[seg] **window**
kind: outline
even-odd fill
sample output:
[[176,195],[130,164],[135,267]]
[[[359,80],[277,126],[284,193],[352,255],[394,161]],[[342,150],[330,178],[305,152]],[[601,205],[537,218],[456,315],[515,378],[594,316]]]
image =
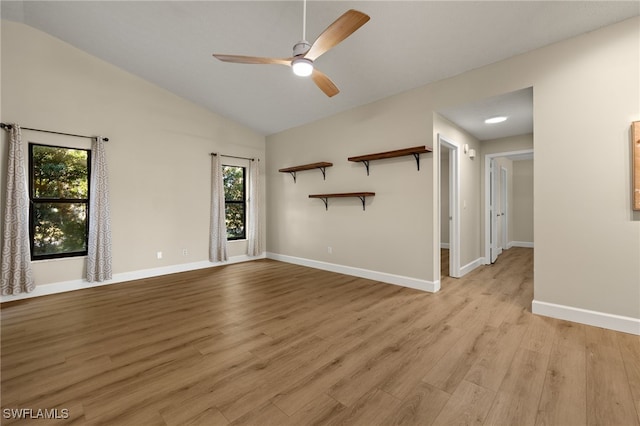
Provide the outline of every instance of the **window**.
[[245,167],[223,165],[223,174],[225,198],[225,208],[227,235],[227,240],[237,240],[246,238],[246,190]]
[[29,147],[29,179],[31,259],[36,260],[86,255],[88,236],[89,176],[90,150],[41,145],[31,143]]

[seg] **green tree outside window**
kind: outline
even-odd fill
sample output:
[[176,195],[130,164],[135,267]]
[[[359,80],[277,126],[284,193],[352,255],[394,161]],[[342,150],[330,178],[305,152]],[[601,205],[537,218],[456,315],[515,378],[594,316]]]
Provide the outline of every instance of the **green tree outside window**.
[[30,232],[32,248],[31,252],[32,260],[87,255],[88,226],[89,178],[90,150],[86,150],[33,144],[29,144],[30,192]]
[[246,239],[246,179],[244,167],[223,165],[223,174],[225,197],[225,207],[227,235],[228,240]]

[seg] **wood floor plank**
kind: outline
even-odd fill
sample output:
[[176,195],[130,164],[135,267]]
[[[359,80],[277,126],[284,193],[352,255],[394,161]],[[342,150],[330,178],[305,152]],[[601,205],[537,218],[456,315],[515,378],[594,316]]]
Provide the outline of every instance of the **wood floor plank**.
[[525,349],[520,348],[516,353],[506,376],[494,400],[486,420],[486,424],[493,425],[535,425],[537,409],[543,389],[544,380],[549,360],[549,356]]
[[490,343],[497,336],[498,332],[495,328],[487,326],[480,322],[471,324],[465,335],[461,338],[434,364],[423,378],[424,381],[448,393],[453,394],[456,389]]
[[261,365],[261,376],[262,382],[253,386],[244,395],[237,395],[232,399],[226,401],[219,399],[216,404],[227,419],[234,420],[241,416],[255,406],[270,400],[288,385],[307,373],[306,367],[317,354],[318,348],[324,347],[322,340],[316,336],[310,336],[308,341],[317,343],[305,343],[302,348],[292,347],[280,356],[267,360]]
[[432,425],[436,426],[461,425],[482,425],[493,400],[495,395],[493,391],[481,387],[469,382],[462,381],[434,421]]
[[548,355],[551,351],[552,346],[555,339],[555,334],[557,326],[554,319],[540,316],[532,316],[529,326],[523,336],[521,346],[525,349],[536,351]]
[[587,331],[586,385],[587,389],[587,421],[589,425],[613,424],[634,426],[638,424],[638,417],[626,371],[618,343],[617,333],[593,327],[589,327]]
[[424,382],[419,382],[412,390],[407,393],[408,396],[402,399],[402,403],[396,411],[391,413],[384,421],[383,424],[391,426],[428,425],[432,424],[451,396],[451,395],[440,390]]
[[630,387],[635,404],[639,420],[640,422],[640,336],[636,336],[628,334],[621,334],[618,335],[618,340]]
[[449,325],[445,325],[437,330],[429,330],[429,333],[425,335],[424,343],[416,346],[406,353],[399,362],[400,365],[395,369],[394,374],[386,378],[386,380],[380,383],[379,387],[383,390],[398,398],[403,399],[413,392],[416,387],[420,385],[422,377],[429,371],[434,364],[440,360],[451,347],[460,339],[465,335],[464,330],[451,327]]
[[257,425],[266,426],[278,426],[287,425],[289,422],[289,417],[275,406],[269,402],[266,402],[250,411],[229,424],[233,426],[253,426]]
[[586,390],[586,348],[567,347],[563,346],[562,342],[558,339],[551,352],[536,420],[536,426],[557,425],[583,425],[587,423]]
[[228,424],[229,422],[217,408],[210,406],[212,405],[207,398],[193,398],[188,400],[182,400],[170,406],[162,408],[159,412],[167,426],[177,426],[193,424],[197,424],[217,426],[223,426]]
[[401,345],[405,344],[412,345],[416,343],[416,339],[408,337],[399,339],[394,335],[390,335],[388,339],[383,340],[376,342],[376,350],[371,354],[362,354],[356,370],[347,375],[342,378],[329,388],[328,395],[350,408],[357,400],[386,379],[389,374],[389,370],[396,366],[401,358],[400,351]]
[[519,345],[523,340],[523,333],[526,329],[526,325],[511,324],[506,322],[500,326],[495,334],[480,353],[477,358],[464,377],[465,380],[494,391],[498,391],[509,369]]
[[586,330],[588,326],[582,324],[570,322],[569,321],[557,320],[556,323],[556,344],[564,348],[571,348],[581,350],[586,350]]
[[90,360],[79,364],[73,364],[65,363],[51,368],[45,373],[41,371],[33,374],[25,374],[6,381],[4,384],[3,391],[9,394],[16,392],[26,398],[35,396],[42,397],[49,395],[56,394],[65,389],[70,384],[80,383],[97,375],[104,374],[111,370],[112,364],[108,357],[100,355]]
[[345,376],[331,387],[327,393],[332,397],[347,406],[351,406],[357,399],[366,393],[369,389],[382,387],[386,384],[391,384],[396,375],[403,374],[404,363],[413,351],[421,352],[425,351],[429,345],[423,331],[419,329],[412,329],[411,331],[399,338],[392,338],[383,340],[379,339],[376,343],[377,349],[372,356],[368,355],[361,357],[359,366],[356,370]]
[[347,408],[337,401],[325,394],[319,394],[316,398],[308,403],[289,417],[289,424],[293,426],[304,425],[325,425],[332,419],[337,417]]
[[395,411],[399,408],[401,401],[381,390],[373,388],[353,403],[353,405],[341,411],[327,421],[327,425],[379,426],[386,425],[385,420],[386,413]]
[[110,422],[114,422],[133,413],[138,413],[142,411],[157,411],[155,407],[148,408],[158,399],[171,390],[173,386],[181,387],[187,381],[196,375],[202,356],[194,350],[192,356],[174,360],[158,367],[152,372],[141,377],[137,380],[133,380],[122,383],[115,383],[89,395],[85,395],[82,400],[85,411],[85,416],[89,419],[103,418]]

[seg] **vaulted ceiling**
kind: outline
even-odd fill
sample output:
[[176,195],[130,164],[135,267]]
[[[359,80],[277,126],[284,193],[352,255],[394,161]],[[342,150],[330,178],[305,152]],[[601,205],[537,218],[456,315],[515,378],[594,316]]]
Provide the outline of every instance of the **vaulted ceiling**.
[[212,53],[281,57],[290,57],[293,45],[302,38],[303,1],[8,1],[2,0],[2,18],[22,22],[43,31],[211,110],[267,135],[297,126],[401,92],[445,78],[632,17],[640,14],[640,2],[633,1],[308,1],[306,35],[311,42],[332,22],[351,7],[371,15],[371,20],[342,43],[316,61],[316,66],[331,77],[342,92],[329,99],[308,79],[294,76],[289,68],[276,65],[244,65],[224,63],[213,58]]

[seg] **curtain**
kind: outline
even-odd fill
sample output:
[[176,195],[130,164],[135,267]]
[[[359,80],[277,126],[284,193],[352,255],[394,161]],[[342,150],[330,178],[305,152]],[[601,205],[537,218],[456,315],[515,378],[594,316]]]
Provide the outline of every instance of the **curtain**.
[[227,233],[225,219],[225,198],[223,177],[221,159],[219,155],[211,155],[212,162],[211,165],[212,169],[211,174],[211,213],[210,236],[210,251],[209,258],[211,262],[218,262],[228,260],[227,251]]
[[259,216],[260,209],[259,172],[259,160],[255,160],[250,163],[249,178],[249,189],[248,212],[248,256],[259,256],[263,251]]
[[3,219],[1,282],[1,295],[11,295],[33,291],[35,287],[31,270],[29,224],[29,201],[20,127],[16,124],[12,124],[9,141],[5,201],[5,209]]
[[89,221],[88,252],[87,261],[87,273],[86,278],[88,282],[108,280],[112,278],[111,235],[109,193],[106,157],[104,147],[104,140],[100,137],[96,137],[92,143],[91,173],[90,190]]

